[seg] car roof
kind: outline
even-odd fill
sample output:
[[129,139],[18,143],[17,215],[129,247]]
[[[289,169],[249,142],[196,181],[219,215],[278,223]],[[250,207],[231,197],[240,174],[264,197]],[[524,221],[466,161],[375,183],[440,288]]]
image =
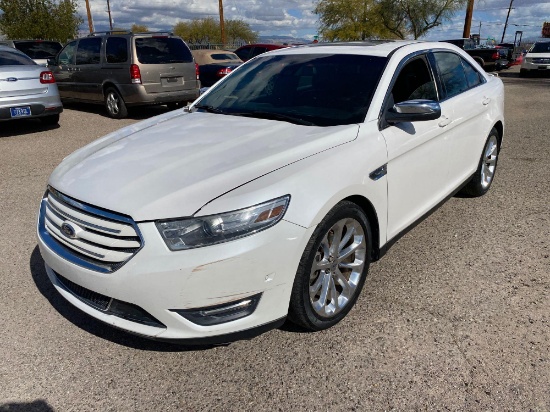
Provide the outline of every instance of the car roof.
[[372,40],[370,41],[344,42],[324,43],[320,43],[297,46],[271,51],[269,55],[278,54],[302,54],[306,53],[319,54],[325,53],[330,54],[361,54],[384,57],[388,56],[398,49],[409,45],[422,44],[430,45],[438,48],[453,48],[449,42],[450,47],[443,43],[431,43],[414,40]]
[[257,43],[253,44],[249,44],[241,46],[240,48],[257,47],[261,47],[272,48],[276,49],[290,47],[287,45],[278,44],[270,43]]

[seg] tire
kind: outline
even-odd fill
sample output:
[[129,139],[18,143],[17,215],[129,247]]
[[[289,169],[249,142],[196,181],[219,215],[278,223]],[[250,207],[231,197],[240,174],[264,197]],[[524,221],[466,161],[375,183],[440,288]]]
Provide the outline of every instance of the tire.
[[41,117],[40,120],[41,121],[43,125],[49,126],[53,126],[58,125],[60,119],[60,115],[58,114],[53,114],[55,115],[44,116],[46,117]]
[[479,57],[473,57],[474,60],[479,64],[481,68],[485,69],[485,63],[483,59]]
[[[342,320],[355,304],[366,279],[370,262],[372,243],[370,225],[363,211],[354,202],[342,201],[333,208],[316,228],[303,253],[294,282],[289,305],[289,320],[299,326],[310,331],[317,331],[329,328]],[[347,239],[340,248],[341,240]]]
[[529,74],[527,69],[520,69],[520,74],[518,75],[523,78],[528,77]]
[[491,186],[495,175],[500,147],[499,142],[499,136],[497,130],[493,128],[488,137],[484,146],[478,167],[471,179],[460,192],[460,194],[470,197],[478,197],[487,193]]
[[120,119],[127,117],[128,111],[125,103],[123,99],[115,88],[108,88],[105,93],[105,106],[109,115],[111,118]]

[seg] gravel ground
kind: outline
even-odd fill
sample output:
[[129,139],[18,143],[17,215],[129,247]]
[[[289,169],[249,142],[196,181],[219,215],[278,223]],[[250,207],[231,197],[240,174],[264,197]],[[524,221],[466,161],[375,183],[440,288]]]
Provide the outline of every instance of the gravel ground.
[[314,334],[300,333],[287,325],[254,339],[220,347],[185,348],[143,340],[109,328],[73,308],[60,297],[47,280],[35,238],[35,216],[49,174],[64,156],[101,135],[166,109],[160,107],[133,112],[130,119],[117,121],[106,118],[101,107],[67,105],[59,128],[44,129],[37,123],[13,124],[0,122],[0,237],[1,315],[0,411],[84,411],[277,410],[286,411],[447,410],[550,411],[550,241],[550,155],[549,78],[520,79],[516,68],[501,74],[506,86],[506,132],[494,186],[486,196],[476,199],[454,198],[399,241],[380,262],[373,264],[361,298],[345,320],[332,329]]

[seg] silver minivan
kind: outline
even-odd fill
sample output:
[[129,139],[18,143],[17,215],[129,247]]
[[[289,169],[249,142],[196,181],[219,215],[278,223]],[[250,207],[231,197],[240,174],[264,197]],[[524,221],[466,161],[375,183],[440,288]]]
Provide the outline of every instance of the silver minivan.
[[56,79],[61,97],[64,101],[78,101],[104,104],[109,115],[114,118],[123,118],[127,116],[127,108],[131,106],[144,105],[165,104],[174,109],[196,99],[199,95],[200,83],[198,77],[198,68],[188,47],[182,39],[169,33],[136,33],[116,31],[93,33],[89,36],[71,41],[48,64]]

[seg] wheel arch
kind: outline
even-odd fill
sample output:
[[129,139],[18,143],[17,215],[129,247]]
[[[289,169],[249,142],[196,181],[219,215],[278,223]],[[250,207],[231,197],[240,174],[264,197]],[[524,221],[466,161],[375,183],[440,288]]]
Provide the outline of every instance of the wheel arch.
[[120,91],[119,89],[115,83],[111,81],[107,81],[103,83],[102,88],[103,97],[105,98],[105,96],[107,89],[112,88],[114,88],[120,95]]
[[380,229],[379,225],[378,216],[376,210],[371,202],[365,197],[361,195],[353,195],[341,200],[351,201],[360,207],[364,212],[367,217],[368,221],[370,225],[372,237],[372,250],[371,257],[372,261],[378,260],[380,256]]
[[499,147],[499,151],[502,146],[502,142],[504,130],[504,126],[501,120],[497,121],[493,127],[497,130],[498,134],[498,138],[497,136]]

